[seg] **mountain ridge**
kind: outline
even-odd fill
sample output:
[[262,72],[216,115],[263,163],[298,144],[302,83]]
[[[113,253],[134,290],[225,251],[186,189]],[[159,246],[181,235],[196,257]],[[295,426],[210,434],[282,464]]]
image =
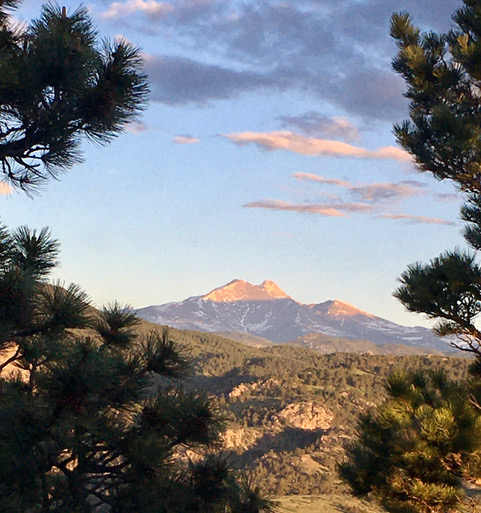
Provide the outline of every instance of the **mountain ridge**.
[[206,295],[199,297],[203,300],[218,302],[250,301],[257,300],[274,300],[284,298],[292,299],[274,282],[270,280],[264,280],[260,285],[255,285],[240,279],[235,279],[230,282],[220,287],[214,289]]
[[191,297],[183,301],[151,306],[138,309],[136,314],[148,321],[177,328],[210,332],[238,332],[253,335],[277,342],[287,342],[309,333],[320,333],[336,337],[370,341],[377,344],[398,343],[446,351],[449,347],[446,342],[434,336],[429,329],[421,327],[406,327],[363,311],[354,306],[339,300],[331,300],[319,303],[305,304],[296,301],[288,295],[274,282],[266,280],[259,285],[253,285],[248,282],[236,279],[204,295]]

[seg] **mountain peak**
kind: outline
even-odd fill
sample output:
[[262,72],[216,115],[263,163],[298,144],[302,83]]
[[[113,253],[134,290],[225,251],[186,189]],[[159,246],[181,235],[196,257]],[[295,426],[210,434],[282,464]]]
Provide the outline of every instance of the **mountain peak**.
[[337,317],[351,317],[357,315],[362,315],[370,317],[374,317],[374,316],[363,311],[348,303],[343,302],[338,300],[331,300],[322,304],[326,307],[326,311],[330,316]]
[[251,300],[264,301],[286,298],[291,299],[277,284],[270,280],[266,280],[259,285],[254,285],[243,280],[236,279],[223,286],[215,289],[206,295],[201,297],[201,299],[216,302],[253,301]]

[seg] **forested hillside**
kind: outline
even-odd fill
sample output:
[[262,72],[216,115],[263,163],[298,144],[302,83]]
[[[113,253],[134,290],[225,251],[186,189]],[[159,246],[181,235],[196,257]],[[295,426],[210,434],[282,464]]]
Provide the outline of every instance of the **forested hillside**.
[[[396,356],[347,353],[321,354],[312,350],[286,345],[261,348],[250,347],[212,334],[170,329],[169,336],[179,343],[192,360],[193,370],[190,386],[204,389],[217,398],[219,407],[226,417],[227,429],[224,438],[226,447],[237,467],[251,471],[256,483],[266,492],[273,495],[305,494],[348,494],[347,488],[337,479],[336,466],[343,458],[343,444],[353,436],[358,414],[383,400],[386,377],[394,370],[445,368],[454,379],[464,379],[469,362],[466,358],[431,355]],[[160,327],[144,323],[142,329],[158,329]]]

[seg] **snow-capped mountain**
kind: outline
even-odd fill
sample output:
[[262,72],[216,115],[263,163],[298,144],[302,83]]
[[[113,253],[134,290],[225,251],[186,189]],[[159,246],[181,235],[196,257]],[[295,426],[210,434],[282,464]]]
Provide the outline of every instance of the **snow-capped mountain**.
[[429,329],[422,327],[408,327],[400,325],[362,311],[351,305],[337,300],[314,304],[305,304],[297,302],[288,295],[275,283],[267,280],[259,285],[253,285],[242,280],[234,280],[223,286],[215,289],[203,296],[192,297],[180,302],[142,308],[137,310],[139,317],[151,322],[177,328],[211,332],[229,331],[246,333],[262,337],[277,342],[286,342],[308,333],[321,333],[336,337],[367,340],[380,344],[392,342],[415,346],[427,347],[446,350],[448,344],[433,335]]
[[293,300],[279,286],[270,280],[266,280],[259,285],[254,285],[239,279],[232,281],[225,285],[213,290],[206,295],[200,298],[206,301],[221,302],[248,301],[261,301],[281,299],[287,298]]

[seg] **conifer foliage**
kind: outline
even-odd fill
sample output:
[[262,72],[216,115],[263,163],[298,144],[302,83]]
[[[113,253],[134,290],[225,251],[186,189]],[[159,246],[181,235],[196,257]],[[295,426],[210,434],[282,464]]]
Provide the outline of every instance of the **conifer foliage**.
[[[446,34],[422,33],[413,25],[408,13],[394,14],[391,21],[391,34],[397,43],[399,50],[392,66],[405,80],[408,87],[406,96],[410,101],[410,120],[394,127],[398,141],[413,157],[420,171],[432,173],[435,178],[451,180],[462,192],[468,193],[467,203],[461,208],[461,217],[466,223],[464,234],[465,240],[476,251],[481,249],[481,60],[481,3],[476,0],[464,0],[464,6],[453,14],[455,28]],[[481,311],[481,269],[476,262],[476,254],[455,249],[444,253],[427,264],[414,263],[400,276],[401,285],[394,294],[408,310],[425,314],[439,321],[435,329],[439,335],[454,335],[459,341],[455,346],[481,357],[481,335],[476,326],[476,319]]]
[[469,400],[470,395],[464,386],[451,382],[442,371],[426,373],[392,374],[386,385],[388,399],[377,409],[361,416],[358,428],[360,437],[347,448],[348,460],[339,467],[341,477],[348,482],[356,495],[364,496],[370,493],[377,497],[387,511],[398,513],[431,513],[455,511],[464,496],[462,489],[462,479],[480,475],[481,470],[479,458],[481,418],[478,411]]
[[148,89],[146,76],[143,72],[140,51],[124,39],[118,39],[112,44],[106,41],[100,42],[86,8],[82,6],[70,14],[51,2],[42,7],[41,16],[27,27],[14,25],[10,15],[11,9],[17,7],[21,0],[0,0],[0,179],[29,193],[33,192],[49,178],[56,176],[80,161],[79,144],[82,134],[96,143],[105,144],[118,134],[144,108]]
[[408,13],[394,14],[391,21],[391,34],[400,50],[393,62],[393,67],[404,79],[408,88],[405,95],[410,101],[410,120],[394,126],[394,131],[401,146],[413,156],[420,172],[431,172],[438,179],[450,179],[462,190],[481,194],[481,92],[480,88],[481,70],[479,63],[481,58],[481,7],[478,0],[464,0],[464,6],[453,14],[455,28],[446,34],[422,33],[414,26]]
[[[0,510],[24,513],[46,512],[93,513],[101,512],[122,513],[187,513],[256,513],[270,510],[270,505],[245,483],[237,480],[226,462],[216,451],[216,441],[222,423],[210,400],[204,394],[184,390],[181,385],[188,372],[188,362],[164,332],[136,336],[139,321],[131,311],[115,303],[98,312],[89,305],[86,295],[76,286],[63,287],[45,281],[57,263],[59,245],[46,229],[36,232],[23,227],[12,232],[1,226],[0,235]],[[177,457],[181,448],[197,451],[199,457],[188,460]]]
[[348,459],[341,467],[341,474],[356,494],[365,495],[371,492],[378,497],[389,512],[422,513],[458,511],[464,495],[463,479],[479,477],[481,453],[478,441],[481,407],[481,333],[478,322],[481,311],[481,271],[475,251],[481,250],[481,5],[478,0],[463,0],[464,6],[453,14],[455,28],[446,34],[424,33],[414,26],[408,13],[394,14],[391,21],[391,34],[400,48],[392,66],[404,79],[407,85],[406,97],[410,100],[410,119],[394,128],[399,144],[413,156],[420,172],[429,172],[439,180],[449,179],[463,193],[468,193],[467,203],[461,208],[461,217],[466,223],[464,238],[473,250],[463,251],[457,249],[446,251],[426,264],[418,263],[410,265],[400,278],[401,285],[394,294],[408,310],[424,314],[437,322],[434,329],[439,336],[449,336],[453,346],[474,356],[469,384],[456,385],[437,375],[393,376],[387,386],[389,399],[374,412],[361,418],[359,426],[359,438],[348,450]]

